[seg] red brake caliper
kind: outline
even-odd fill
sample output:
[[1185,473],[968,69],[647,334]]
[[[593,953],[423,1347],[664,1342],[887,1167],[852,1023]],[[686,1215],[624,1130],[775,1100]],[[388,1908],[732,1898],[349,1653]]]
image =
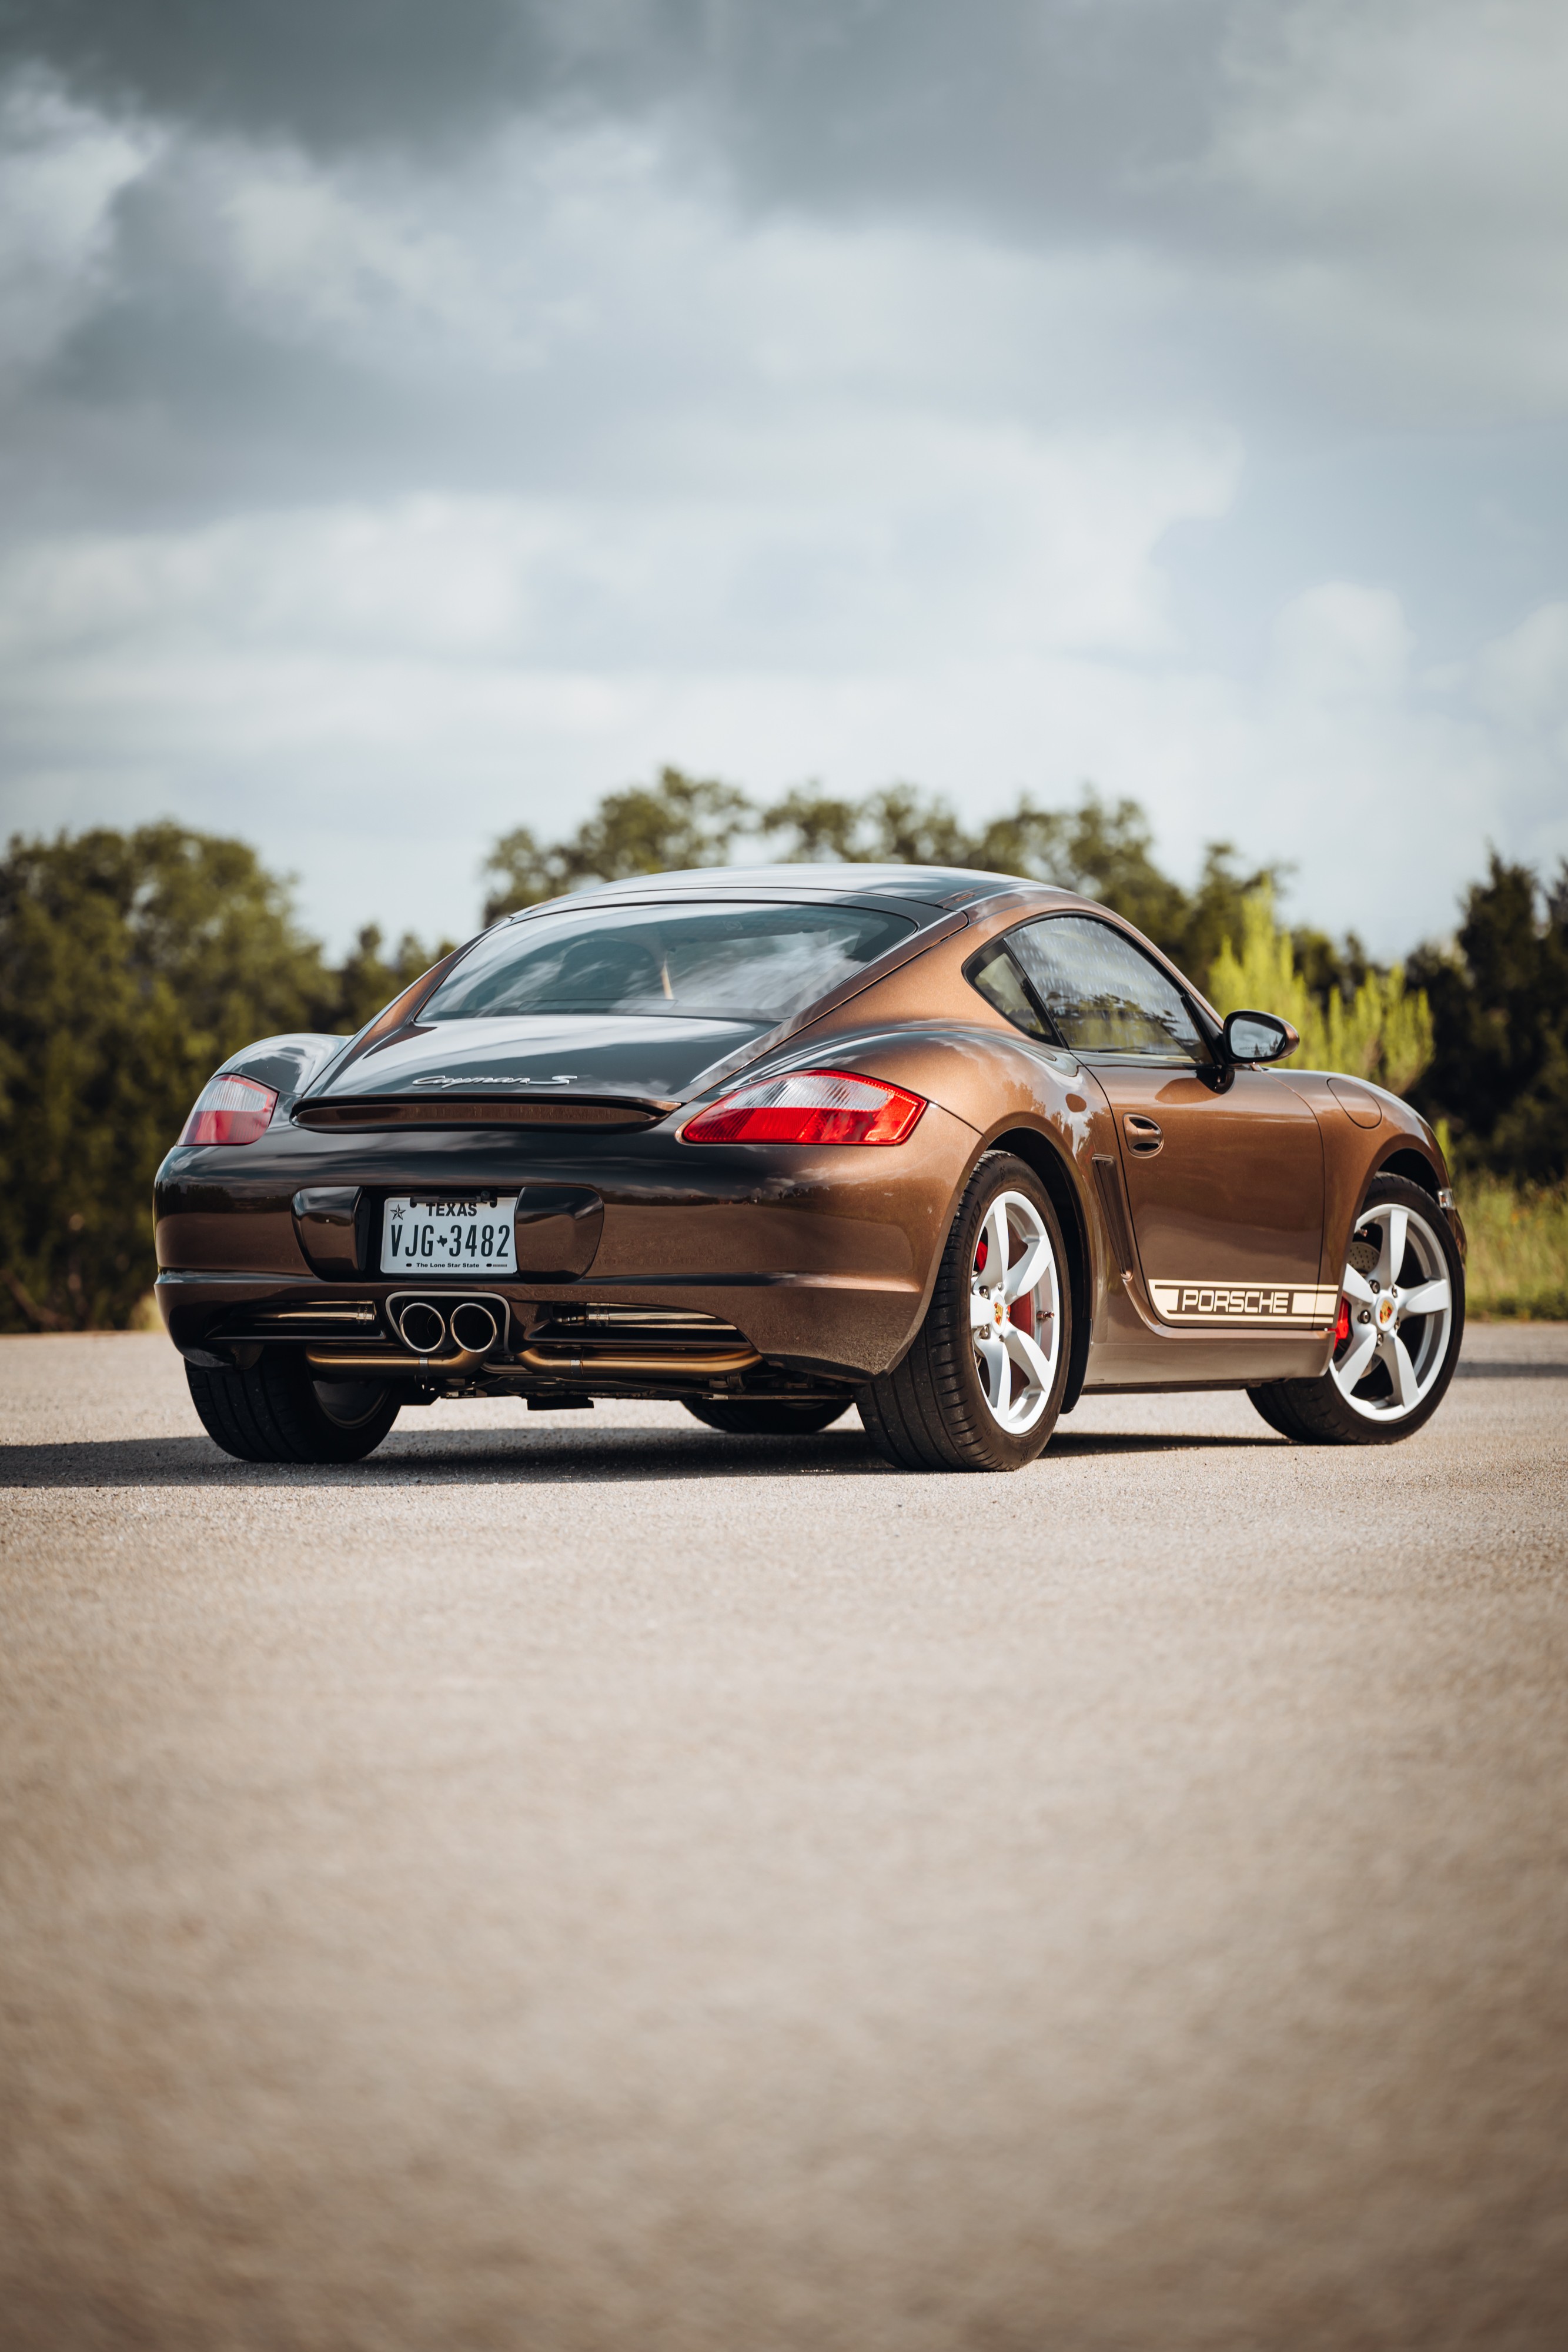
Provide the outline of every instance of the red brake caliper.
[[1348,1299],[1341,1295],[1334,1330],[1334,1345],[1336,1349],[1349,1339],[1351,1326],[1351,1312]]

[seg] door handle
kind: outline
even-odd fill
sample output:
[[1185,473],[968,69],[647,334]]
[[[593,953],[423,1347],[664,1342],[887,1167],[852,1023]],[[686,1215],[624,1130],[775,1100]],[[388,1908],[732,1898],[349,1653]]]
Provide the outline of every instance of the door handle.
[[1163,1132],[1157,1122],[1145,1116],[1128,1114],[1124,1116],[1124,1128],[1130,1150],[1138,1156],[1148,1157],[1155,1156],[1163,1148]]

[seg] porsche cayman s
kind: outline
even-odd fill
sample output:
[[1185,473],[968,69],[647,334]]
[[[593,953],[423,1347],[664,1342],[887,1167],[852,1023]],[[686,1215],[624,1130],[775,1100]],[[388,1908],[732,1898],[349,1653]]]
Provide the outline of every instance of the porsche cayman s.
[[727,1433],[815,1433],[856,1404],[874,1446],[908,1469],[1013,1470],[1031,1462],[1085,1393],[1243,1388],[1275,1431],[1301,1442],[1381,1443],[1410,1435],[1435,1412],[1453,1372],[1464,1316],[1464,1238],[1437,1137],[1402,1100],[1346,1076],[1270,1067],[1296,1045],[1289,1024],[1262,1010],[1219,1016],[1176,968],[1125,921],[1098,905],[1035,883],[951,869],[791,866],[653,876],[589,890],[505,919],[434,967],[355,1036],[275,1035],[232,1055],[204,1088],[156,1180],[157,1297],[201,1418],[218,1445],[248,1461],[350,1462],[370,1453],[402,1410],[456,1396],[517,1396],[533,1411],[586,1409],[597,1397],[669,1399]]

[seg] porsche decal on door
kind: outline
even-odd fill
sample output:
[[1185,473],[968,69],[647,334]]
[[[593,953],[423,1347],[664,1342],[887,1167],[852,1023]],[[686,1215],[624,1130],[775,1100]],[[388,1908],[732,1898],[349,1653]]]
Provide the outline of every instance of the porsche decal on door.
[[1243,1286],[1231,1282],[1190,1284],[1155,1280],[1148,1286],[1156,1311],[1166,1321],[1174,1323],[1266,1322],[1303,1328],[1331,1322],[1336,1312],[1338,1294],[1334,1287]]

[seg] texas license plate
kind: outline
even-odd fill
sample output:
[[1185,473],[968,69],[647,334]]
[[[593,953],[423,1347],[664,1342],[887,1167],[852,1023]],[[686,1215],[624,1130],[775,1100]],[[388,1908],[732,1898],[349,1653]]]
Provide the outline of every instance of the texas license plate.
[[385,1274],[516,1274],[514,1220],[517,1195],[442,1194],[424,1196],[390,1196],[384,1202],[381,1270]]

